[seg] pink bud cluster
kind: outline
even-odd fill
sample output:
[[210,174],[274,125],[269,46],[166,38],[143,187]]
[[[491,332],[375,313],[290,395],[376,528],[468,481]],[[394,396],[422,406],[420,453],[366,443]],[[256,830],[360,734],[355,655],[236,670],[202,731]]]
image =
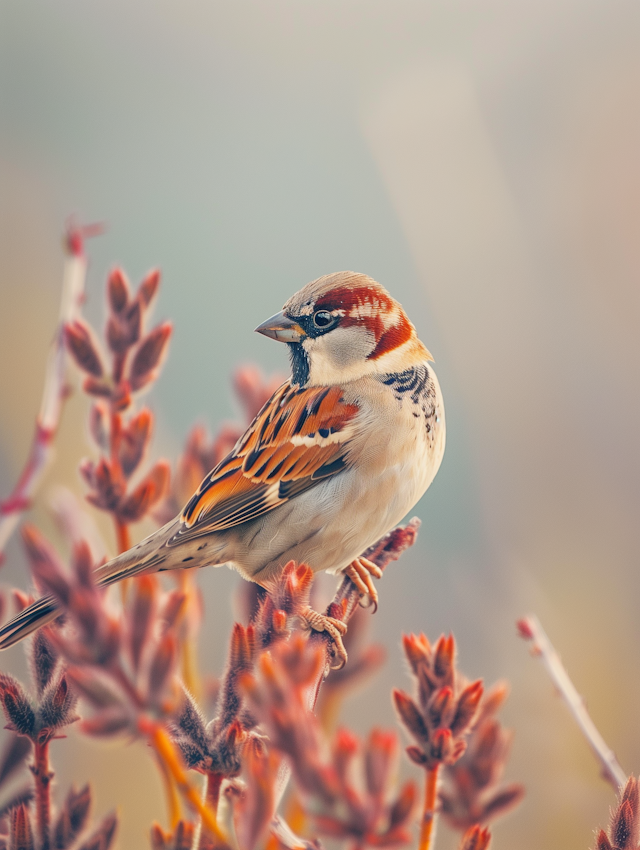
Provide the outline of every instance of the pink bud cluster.
[[402,690],[394,689],[393,698],[400,721],[417,743],[407,748],[407,755],[418,765],[431,769],[441,764],[452,764],[460,758],[466,749],[465,737],[473,724],[483,692],[483,686],[480,680],[469,684],[465,684],[455,669],[455,644],[453,636],[441,636],[433,648],[424,634],[417,636],[412,634],[403,638],[404,651],[417,685],[417,700],[413,699]]
[[168,488],[170,468],[167,462],[159,461],[131,488],[131,479],[137,473],[149,446],[153,427],[153,414],[146,408],[126,418],[122,415],[131,407],[133,394],[150,385],[156,378],[166,353],[173,326],[167,321],[146,332],[145,323],[159,286],[159,272],[153,271],[143,280],[135,294],[122,270],[116,268],[109,276],[107,287],[108,312],[105,335],[108,356],[104,353],[93,329],[81,318],[65,327],[67,347],[76,364],[85,375],[83,386],[85,392],[96,399],[92,405],[89,422],[91,435],[102,456],[98,461],[85,459],[79,468],[89,489],[88,500],[96,507],[112,514],[119,534],[119,549],[127,548],[128,540],[124,530],[128,524],[139,521],[161,500]]

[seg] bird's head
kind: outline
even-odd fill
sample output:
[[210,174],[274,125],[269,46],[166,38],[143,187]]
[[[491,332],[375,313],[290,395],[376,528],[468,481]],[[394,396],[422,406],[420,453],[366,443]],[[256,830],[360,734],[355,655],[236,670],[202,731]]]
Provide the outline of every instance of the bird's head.
[[415,329],[399,303],[378,283],[366,275],[347,271],[324,276],[306,285],[288,300],[281,311],[256,328],[257,332],[288,344],[291,357],[293,382],[301,386],[330,385],[357,379],[373,373],[383,374],[400,371],[432,357],[417,337]]

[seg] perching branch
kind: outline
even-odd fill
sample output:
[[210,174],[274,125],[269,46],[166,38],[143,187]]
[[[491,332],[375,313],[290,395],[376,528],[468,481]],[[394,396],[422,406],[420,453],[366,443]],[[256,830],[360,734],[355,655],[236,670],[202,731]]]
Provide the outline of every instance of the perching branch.
[[[421,522],[419,518],[414,517],[404,526],[398,526],[366,550],[361,556],[376,564],[383,572],[391,561],[397,560],[405,550],[415,543]],[[362,596],[358,588],[346,575],[340,584],[333,600],[327,608],[326,614],[348,622],[355,612]],[[319,680],[310,705],[311,711],[315,708],[321,685],[329,673],[331,638],[326,632],[312,632],[310,642],[322,642],[325,648],[326,656],[326,663],[323,675]]]
[[[366,550],[362,556],[373,562],[384,571],[388,564],[398,559],[404,551],[415,543],[421,522],[419,518],[414,517],[404,526],[398,526]],[[325,613],[329,616],[348,622],[355,612],[362,595],[354,583],[346,575],[339,586],[335,596]],[[314,712],[322,684],[331,670],[331,637],[325,632],[310,632],[309,643],[324,646],[325,663],[320,669],[320,674],[316,682],[309,688],[309,709]],[[279,773],[275,792],[276,812],[283,796],[290,777],[291,771],[288,765],[284,764]],[[288,828],[280,816],[276,814],[271,826],[274,836],[284,827]]]
[[535,615],[531,615],[518,621],[517,626],[521,637],[532,644],[532,653],[541,659],[551,678],[601,765],[603,777],[612,784],[617,793],[625,785],[627,778],[613,751],[609,748],[587,711],[583,697],[577,691],[561,661],[559,656]]
[[66,396],[66,351],[63,332],[65,325],[77,317],[83,298],[87,264],[83,249],[84,238],[100,232],[97,226],[70,227],[65,240],[67,253],[64,269],[59,321],[47,361],[43,394],[29,456],[11,496],[0,503],[0,557],[4,550],[23,513],[28,509],[46,468],[53,455],[53,441],[58,428],[62,406]]

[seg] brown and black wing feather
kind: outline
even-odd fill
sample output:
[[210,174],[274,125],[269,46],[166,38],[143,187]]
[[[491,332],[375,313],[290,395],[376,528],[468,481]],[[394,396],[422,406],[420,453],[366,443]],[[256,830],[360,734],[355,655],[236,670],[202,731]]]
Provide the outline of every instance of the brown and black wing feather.
[[348,445],[352,423],[359,411],[358,405],[345,402],[340,387],[314,387],[303,389],[285,382],[262,409],[233,450],[204,480],[182,513],[182,525],[168,545],[177,545],[188,539],[231,528],[259,517],[318,484],[322,480],[343,470],[348,464]]

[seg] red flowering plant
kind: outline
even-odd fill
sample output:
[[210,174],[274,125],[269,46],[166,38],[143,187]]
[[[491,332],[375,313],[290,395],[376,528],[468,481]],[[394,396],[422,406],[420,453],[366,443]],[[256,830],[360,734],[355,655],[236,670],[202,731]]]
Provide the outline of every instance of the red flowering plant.
[[309,695],[317,685],[326,658],[319,648],[312,648],[298,635],[292,640],[280,642],[270,653],[263,653],[255,672],[245,677],[245,688],[250,706],[267,733],[270,750],[286,759],[295,779],[296,787],[303,796],[305,811],[316,834],[349,841],[353,847],[400,846],[411,841],[410,828],[416,794],[414,783],[409,781],[397,792],[393,786],[393,775],[398,746],[396,734],[374,729],[364,744],[347,729],[339,730],[327,748],[317,719],[309,707]]
[[[29,690],[10,674],[0,674],[0,700],[12,738],[0,764],[0,792],[29,766],[31,777],[0,800],[0,846],[16,850],[107,850],[115,841],[116,817],[110,814],[96,829],[89,828],[91,789],[71,790],[62,802],[53,795],[49,743],[72,722],[86,736],[146,740],[162,779],[167,803],[167,825],[151,825],[150,844],[154,850],[317,848],[321,838],[349,848],[412,846],[417,830],[420,850],[433,847],[434,823],[439,811],[461,834],[462,850],[487,850],[490,839],[485,823],[521,798],[520,786],[498,786],[509,742],[494,716],[503,697],[495,690],[484,696],[481,682],[470,683],[456,670],[454,638],[440,638],[433,647],[424,636],[404,637],[405,652],[415,682],[416,698],[396,690],[393,697],[400,722],[413,739],[405,769],[417,764],[426,776],[425,802],[420,815],[414,779],[396,780],[401,750],[396,732],[374,729],[361,737],[336,725],[341,703],[348,691],[375,673],[384,659],[383,649],[368,642],[360,588],[344,577],[326,611],[340,640],[343,631],[350,661],[337,670],[334,637],[305,628],[314,574],[305,564],[288,564],[273,591],[244,585],[245,622],[233,625],[225,671],[217,681],[210,718],[205,712],[195,649],[203,606],[192,572],[172,573],[174,586],[164,586],[155,575],[139,575],[116,599],[95,579],[101,563],[79,531],[84,523],[66,519],[73,554],[65,560],[34,526],[22,524],[22,536],[38,593],[46,595],[50,621],[26,642],[32,680]],[[62,321],[53,346],[44,399],[29,461],[0,518],[0,549],[29,506],[58,425],[60,409],[67,394],[66,354],[83,375],[82,389],[90,397],[89,430],[98,456],[79,463],[89,505],[112,517],[117,553],[131,547],[132,527],[143,519],[161,524],[177,514],[205,475],[225,456],[242,433],[242,425],[227,425],[211,438],[200,425],[190,432],[171,479],[168,461],[149,461],[154,418],[148,407],[136,407],[139,394],[157,379],[172,334],[169,321],[146,329],[161,277],[155,270],[134,290],[121,270],[114,270],[107,279],[107,316],[103,339],[81,316],[85,272],[84,239],[93,230],[74,228],[69,232]],[[233,386],[249,421],[280,383],[247,366],[236,373]],[[416,541],[419,523],[414,520],[388,534],[362,554],[382,571]],[[14,594],[19,610],[31,601],[22,591]]]

